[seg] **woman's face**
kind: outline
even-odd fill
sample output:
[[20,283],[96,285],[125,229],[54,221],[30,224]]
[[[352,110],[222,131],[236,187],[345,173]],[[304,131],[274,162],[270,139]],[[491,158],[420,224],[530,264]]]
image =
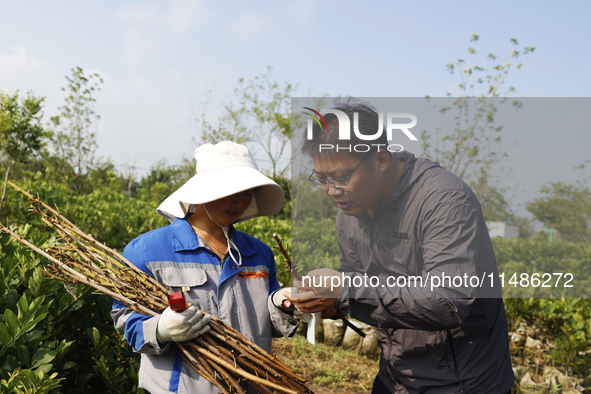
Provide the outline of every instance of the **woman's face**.
[[251,203],[253,196],[253,188],[221,199],[210,202],[205,204],[210,215],[214,222],[222,226],[228,226],[236,221],[235,220],[241,216]]

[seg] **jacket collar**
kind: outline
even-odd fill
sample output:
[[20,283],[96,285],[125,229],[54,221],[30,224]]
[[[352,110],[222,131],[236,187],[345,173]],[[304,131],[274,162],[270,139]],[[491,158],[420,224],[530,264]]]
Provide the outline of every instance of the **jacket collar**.
[[[174,252],[179,252],[184,251],[195,250],[201,247],[205,247],[204,241],[200,238],[197,235],[186,219],[177,218],[170,226],[172,245]],[[254,251],[246,240],[246,236],[242,233],[236,230],[231,226],[232,241],[234,242],[242,256],[252,256]]]

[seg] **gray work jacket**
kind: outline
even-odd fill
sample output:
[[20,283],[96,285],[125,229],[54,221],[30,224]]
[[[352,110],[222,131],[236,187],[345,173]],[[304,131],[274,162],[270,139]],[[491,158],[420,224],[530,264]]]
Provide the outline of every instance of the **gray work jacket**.
[[[338,310],[375,327],[382,352],[378,377],[395,393],[508,393],[514,381],[509,351],[507,324],[493,249],[477,198],[463,181],[434,162],[413,156],[410,152],[399,152],[392,157],[405,163],[404,170],[389,198],[380,202],[371,221],[368,215],[348,216],[339,211],[337,218],[338,241],[342,254],[340,271],[353,278],[364,274],[379,277],[381,286],[363,287],[345,284],[336,305]],[[474,288],[476,281],[446,289],[430,287],[433,277],[486,278],[484,289]],[[387,277],[418,276],[425,281],[422,287],[409,281],[406,286],[387,285]]]

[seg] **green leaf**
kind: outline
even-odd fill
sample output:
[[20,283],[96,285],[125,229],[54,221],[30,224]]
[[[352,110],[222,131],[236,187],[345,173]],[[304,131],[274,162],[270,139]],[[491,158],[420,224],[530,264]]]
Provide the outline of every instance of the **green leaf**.
[[30,354],[28,346],[20,345],[18,346],[17,347],[17,353],[21,362],[28,367],[29,365],[30,367]]
[[84,306],[85,302],[84,300],[78,300],[71,305],[70,310],[71,312],[76,311],[80,309]]
[[31,276],[30,277],[28,283],[29,290],[31,294],[38,295],[41,291],[41,286],[43,282],[44,279],[44,275],[39,270],[35,270]]
[[10,355],[8,355],[5,360],[0,369],[8,371],[12,371],[20,367],[21,365],[14,356]]
[[41,365],[50,363],[54,359],[56,355],[56,351],[54,350],[50,350],[41,348],[36,351],[33,356],[33,361],[32,368],[35,368],[41,366]]
[[44,306],[43,303],[46,297],[42,295],[33,300],[29,306],[30,309],[32,313],[39,311],[37,310],[42,310],[43,312],[47,310],[49,306],[49,304],[48,304]]
[[24,294],[18,301],[17,304],[18,318],[19,322],[25,322],[29,320],[30,311],[29,308],[29,303],[26,298]]
[[20,325],[17,317],[12,310],[8,309],[4,311],[3,320],[6,324],[8,328],[9,332],[13,337],[16,336],[17,332],[19,331],[19,327]]
[[82,386],[95,375],[92,373],[88,373],[79,378],[79,385]]
[[40,329],[36,329],[29,332],[25,335],[24,340],[26,343],[30,343],[34,342],[41,337],[41,336],[44,332],[44,330]]
[[[6,291],[5,278],[5,276],[3,270],[0,269],[0,295],[4,295]],[[1,244],[0,247],[0,253],[2,252],[1,248]]]
[[8,346],[12,339],[12,334],[11,336],[7,327],[4,323],[0,323],[0,339],[2,342],[4,346]]
[[7,306],[11,308],[16,306],[17,302],[20,298],[17,291],[14,289],[10,290],[12,291],[7,292],[4,296],[5,301],[7,305]]
[[39,366],[38,366],[36,370],[37,373],[41,372],[44,374],[48,374],[52,371],[53,367],[53,365],[51,364],[43,364]]
[[74,367],[77,366],[77,363],[73,361],[69,361],[65,363],[62,368],[64,370],[66,370]]

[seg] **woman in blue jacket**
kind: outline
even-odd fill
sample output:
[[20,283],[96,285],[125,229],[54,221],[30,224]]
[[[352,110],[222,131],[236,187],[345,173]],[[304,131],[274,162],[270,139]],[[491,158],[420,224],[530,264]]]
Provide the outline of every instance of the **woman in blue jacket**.
[[[116,328],[125,332],[125,338],[134,351],[142,354],[138,385],[152,393],[215,393],[218,389],[181,361],[180,355],[170,346],[172,342],[182,342],[192,339],[209,331],[208,323],[211,315],[224,321],[270,353],[272,336],[293,336],[298,324],[292,313],[274,305],[273,296],[280,287],[276,277],[276,267],[271,249],[261,241],[234,229],[233,224],[247,219],[279,213],[284,203],[284,194],[281,187],[258,171],[256,163],[245,146],[227,141],[214,145],[206,143],[195,150],[196,174],[162,203],[156,211],[171,221],[170,225],[143,234],[129,243],[123,254],[128,260],[174,292],[183,291],[191,307],[179,314],[168,308],[160,315],[151,317],[134,312],[117,301],[113,305],[112,315]],[[279,294],[275,297],[277,305],[281,302]]]

